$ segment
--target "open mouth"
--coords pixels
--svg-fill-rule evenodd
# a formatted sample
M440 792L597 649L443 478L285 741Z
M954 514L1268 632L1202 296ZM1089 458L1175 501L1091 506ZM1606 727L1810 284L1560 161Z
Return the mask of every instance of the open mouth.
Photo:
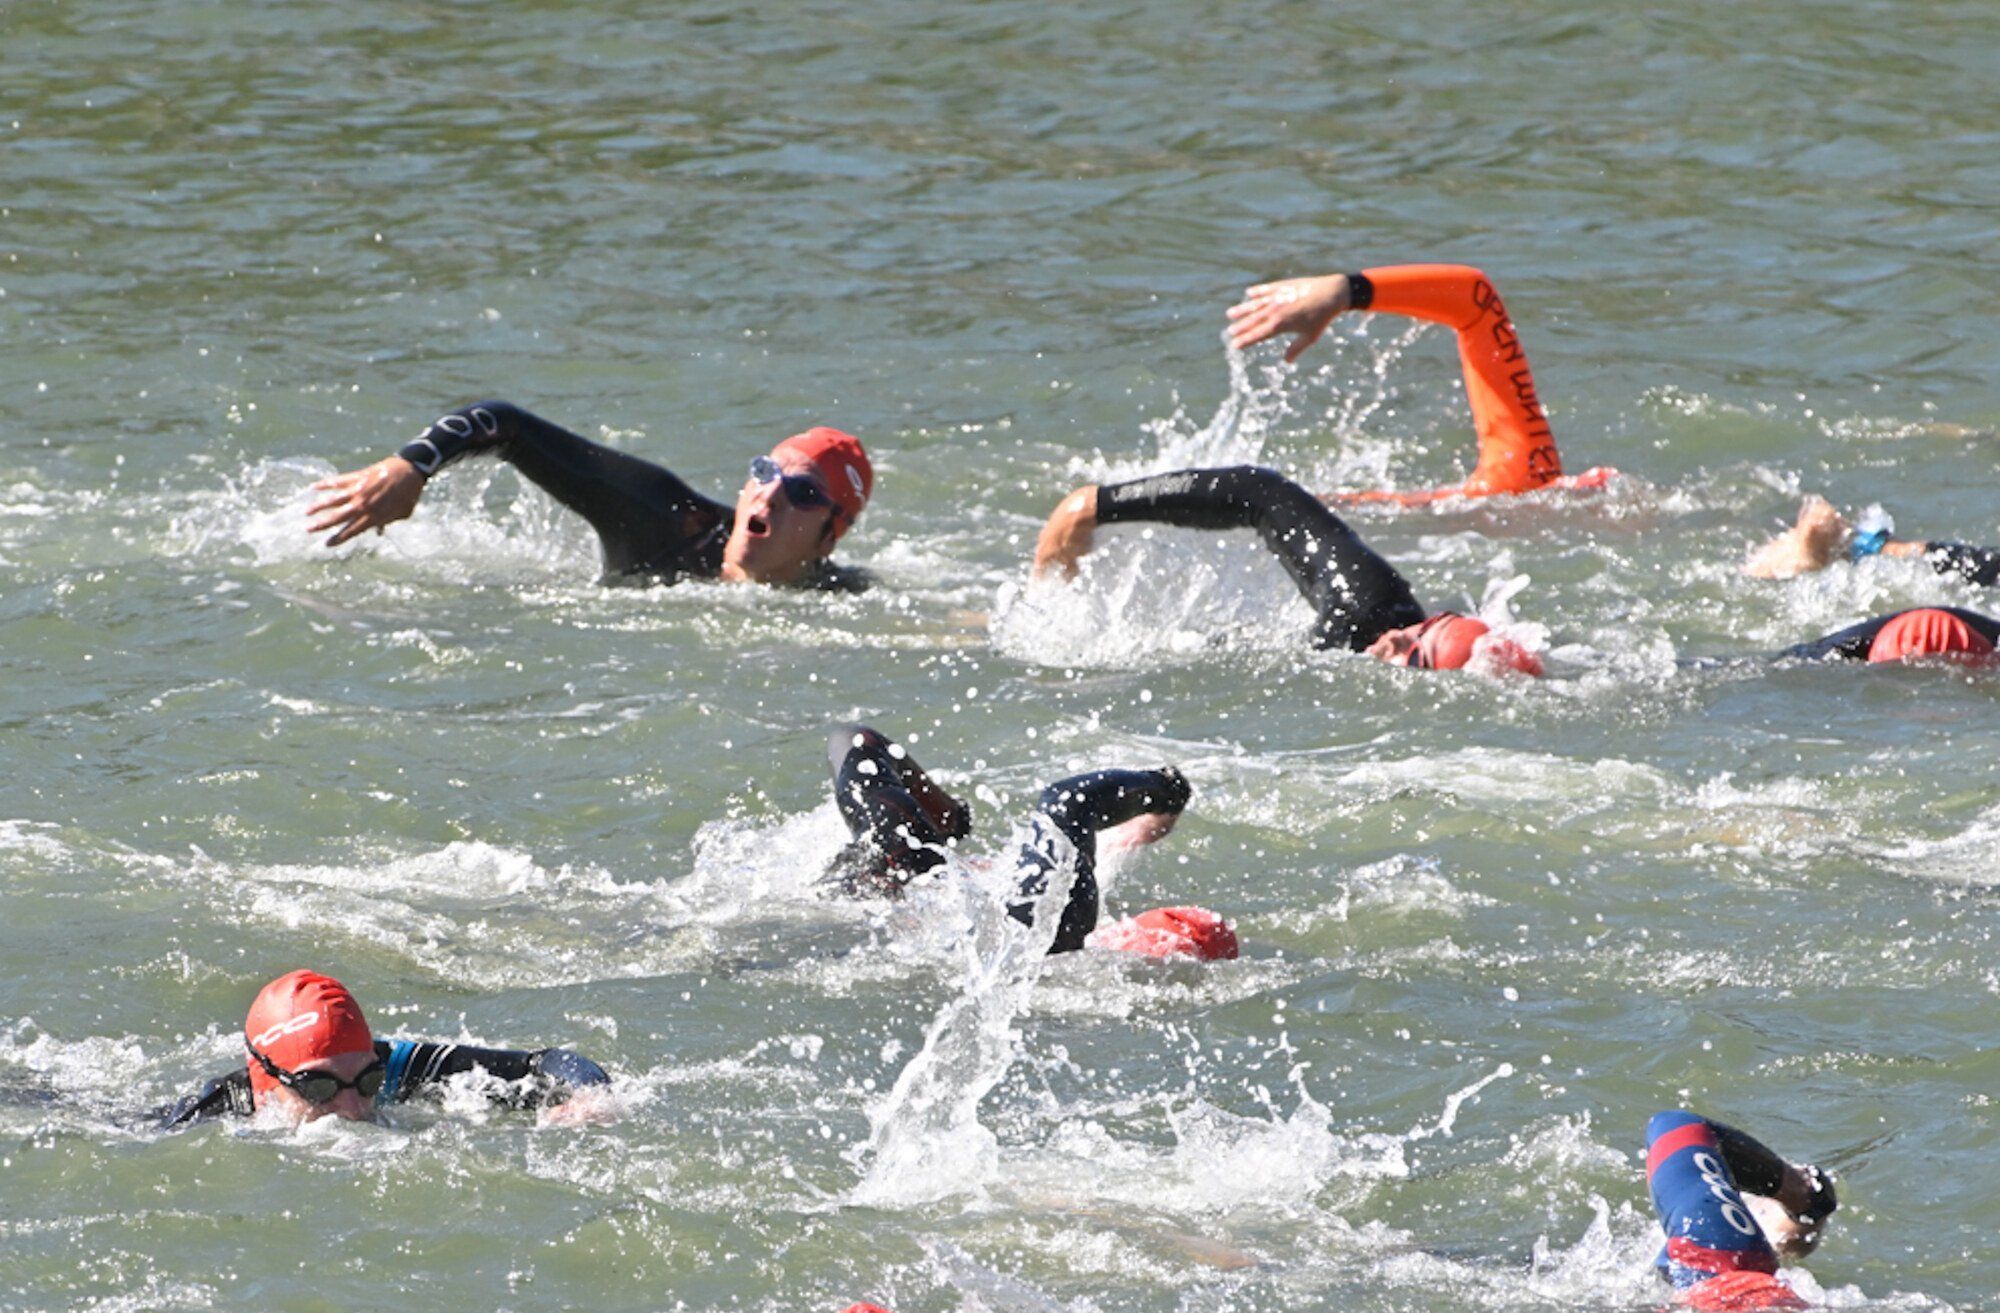
M745 522L746 531L750 536L757 537L769 536L770 528L768 520L762 515L752 514Z

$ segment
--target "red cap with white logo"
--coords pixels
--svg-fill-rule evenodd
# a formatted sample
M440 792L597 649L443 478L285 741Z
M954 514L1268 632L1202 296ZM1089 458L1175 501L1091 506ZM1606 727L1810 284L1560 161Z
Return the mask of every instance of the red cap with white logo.
M313 1061L373 1048L373 1036L359 1005L347 988L330 977L306 970L294 970L267 984L254 1001L245 1022L245 1038L252 1047L281 1069L294 1070ZM267 1094L279 1084L253 1057L245 1056L253 1091Z

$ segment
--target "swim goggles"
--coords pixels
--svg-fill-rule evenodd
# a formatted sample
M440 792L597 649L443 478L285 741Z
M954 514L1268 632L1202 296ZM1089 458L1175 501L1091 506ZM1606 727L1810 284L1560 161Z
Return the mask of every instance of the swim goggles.
M1403 658L1403 664L1410 668L1430 669L1434 668L1431 654L1423 645L1421 640L1428 632L1455 617L1456 613L1446 611L1429 617L1418 625L1412 635L1413 645Z
M379 1058L361 1071L349 1082L328 1071L294 1072L279 1067L246 1040L246 1048L267 1075L310 1104L323 1105L332 1101L342 1090L352 1089L362 1098L372 1100L381 1091L386 1079L386 1066Z
M774 481L781 484L784 494L793 506L803 509L823 506L830 508L836 517L842 516L842 510L822 484L808 475L786 473L773 458L767 455L761 455L750 459L749 474L752 481L760 485L766 485Z

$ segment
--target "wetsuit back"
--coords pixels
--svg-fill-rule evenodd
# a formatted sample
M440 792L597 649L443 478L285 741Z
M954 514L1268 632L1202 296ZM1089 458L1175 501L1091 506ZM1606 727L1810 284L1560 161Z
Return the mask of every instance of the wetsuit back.
M511 1106L531 1107L560 1102L581 1086L608 1084L611 1078L597 1063L567 1049L509 1050L397 1039L374 1041L375 1054L386 1068L384 1084L374 1100L377 1107L400 1103L458 1074L479 1070L514 1087L494 1094L496 1099ZM249 1116L255 1111L247 1068L240 1066L208 1083L199 1094L185 1097L158 1114L162 1129L173 1129L219 1116Z
M1154 522L1199 529L1252 528L1277 558L1316 612L1314 646L1361 651L1387 631L1423 622L1425 614L1404 578L1312 493L1269 469L1244 466L1180 471L1098 488L1097 519L1100 523Z
M484 400L442 416L397 453L428 477L466 455L484 453L502 458L569 509L583 516L599 535L606 582L671 584L687 578L712 580L721 573L723 550L733 519L732 507L698 494L674 474L658 465L591 441L509 403ZM820 561L803 582L803 586L853 591L866 587L865 575Z

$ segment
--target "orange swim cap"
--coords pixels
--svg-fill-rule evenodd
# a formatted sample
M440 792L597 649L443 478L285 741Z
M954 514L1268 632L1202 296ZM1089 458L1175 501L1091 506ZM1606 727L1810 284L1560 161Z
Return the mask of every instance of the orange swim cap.
M1156 909L1098 928L1085 941L1089 946L1156 957L1187 956L1206 961L1236 959L1240 948L1235 933L1220 916L1200 907L1173 907Z
M1426 620L1419 628L1417 646L1411 653L1408 664L1422 668L1445 669L1461 669L1471 659L1475 642L1490 632L1484 621L1450 612L1443 612Z
M1732 1271L1710 1277L1682 1293L1679 1300L1688 1307L1707 1313L1750 1313L1768 1310L1796 1310L1808 1307L1805 1301L1775 1277L1767 1273L1752 1271Z
M254 1000L245 1022L245 1038L251 1046L279 1067L290 1071L320 1059L373 1048L373 1036L355 997L335 979L309 971L296 969L267 984ZM245 1059L254 1092L266 1095L279 1084L249 1055Z
M1953 613L1933 608L1905 611L1894 617L1877 632L1866 658L1871 663L1884 663L1924 657L1944 657L1958 662L1974 663L1990 658L1995 650L1994 643Z
M874 1304L873 1303L855 1303L847 1308L843 1313L890 1313L890 1311Z
M784 440L772 449L771 457L793 456L809 462L819 475L840 512L834 519L836 539L843 534L860 515L872 491L872 466L859 440L844 432L827 426L818 426Z

